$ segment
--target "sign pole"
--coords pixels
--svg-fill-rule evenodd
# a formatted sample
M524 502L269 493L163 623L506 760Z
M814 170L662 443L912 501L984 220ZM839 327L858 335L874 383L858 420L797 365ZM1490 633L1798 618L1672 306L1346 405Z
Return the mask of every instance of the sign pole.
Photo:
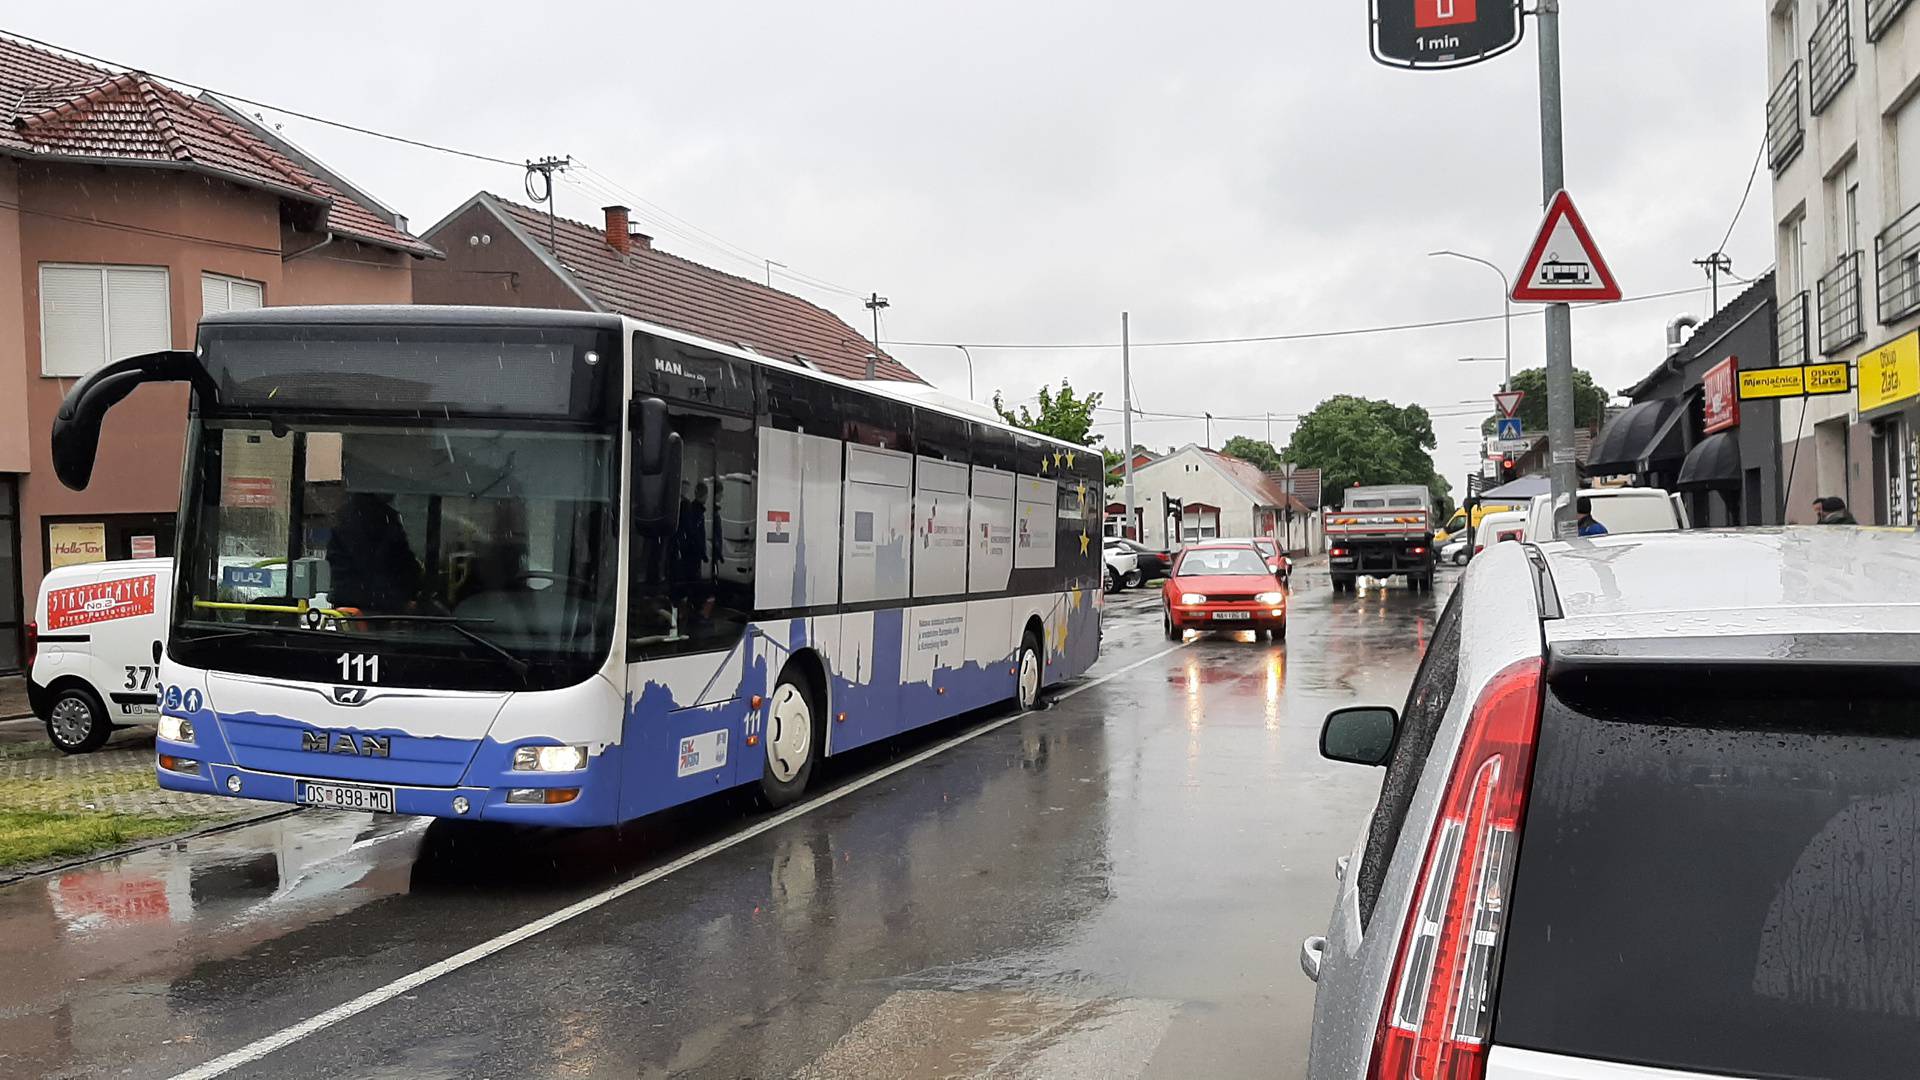
M1570 306L1562 301L1546 307L1546 369L1551 496L1555 535L1564 539L1577 534L1576 496L1579 482L1574 439L1575 407L1573 390ZM1559 0L1538 0L1539 77L1541 120L1543 207L1565 187L1564 169L1559 34Z
M1123 488L1124 520L1122 528L1122 536L1144 531L1135 527L1134 455L1132 434L1129 323L1129 312L1122 312L1123 419L1124 484ZM1141 544L1146 542L1145 535L1135 535L1130 537Z

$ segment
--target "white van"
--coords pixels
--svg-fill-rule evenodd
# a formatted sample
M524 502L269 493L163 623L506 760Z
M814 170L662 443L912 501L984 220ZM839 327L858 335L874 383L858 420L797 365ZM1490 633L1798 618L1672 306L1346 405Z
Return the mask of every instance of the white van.
M1679 496L1662 489L1622 487L1579 489L1578 498L1591 500L1591 515L1612 534L1675 531L1690 528L1689 518ZM1533 498L1527 514L1526 539L1538 543L1555 539L1550 495L1540 495Z
M1519 511L1501 511L1483 515L1476 531L1472 553L1476 556L1488 547L1500 542L1522 540L1527 523L1527 514Z
M34 711L43 721L54 746L69 754L88 753L102 745L116 727L157 722L157 656L165 634L172 594L173 560L142 559L79 564L54 569L43 578L27 633L29 646L28 693Z

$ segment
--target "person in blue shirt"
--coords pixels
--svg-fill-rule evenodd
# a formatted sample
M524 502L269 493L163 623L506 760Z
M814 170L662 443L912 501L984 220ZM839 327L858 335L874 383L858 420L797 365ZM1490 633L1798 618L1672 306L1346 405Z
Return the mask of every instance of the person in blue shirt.
M1608 531L1606 527L1591 515L1591 497L1580 497L1577 501L1577 512L1578 536L1585 537L1606 535Z

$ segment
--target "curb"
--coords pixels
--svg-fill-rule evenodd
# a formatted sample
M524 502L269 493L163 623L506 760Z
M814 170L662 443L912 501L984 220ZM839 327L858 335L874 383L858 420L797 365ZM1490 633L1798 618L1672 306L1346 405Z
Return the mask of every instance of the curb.
M277 819L299 813L305 807L290 807L236 820L214 823L184 832L146 839L136 843L73 858L57 863L31 864L23 868L0 871L0 889L27 879L64 871L96 862Z

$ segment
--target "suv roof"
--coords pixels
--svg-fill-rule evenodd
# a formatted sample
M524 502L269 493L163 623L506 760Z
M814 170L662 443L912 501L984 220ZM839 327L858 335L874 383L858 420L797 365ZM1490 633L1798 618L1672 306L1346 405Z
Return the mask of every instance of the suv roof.
M1545 624L1549 642L1607 638L1697 638L1739 635L1920 633L1920 542L1912 532L1831 526L1803 526L1657 533L1628 533L1538 544L1561 615Z

